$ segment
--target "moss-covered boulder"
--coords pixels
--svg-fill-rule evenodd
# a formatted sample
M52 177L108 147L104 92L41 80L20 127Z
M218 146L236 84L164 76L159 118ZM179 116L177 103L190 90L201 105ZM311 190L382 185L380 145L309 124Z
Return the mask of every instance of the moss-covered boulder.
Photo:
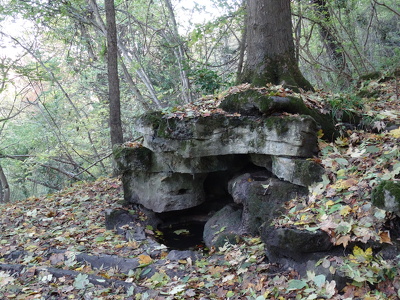
M232 196L235 203L243 205L243 213L241 221L241 230L246 233L256 235L260 233L259 230L263 223L270 224L274 218L282 214L284 210L284 203L297 196L309 193L306 188L283 181L273 177L269 172L263 171L252 173L245 173L233 179L229 182L229 191Z
M393 212L400 216L400 181L387 181L383 181L377 186L373 189L372 194L372 202L374 205L387 211Z

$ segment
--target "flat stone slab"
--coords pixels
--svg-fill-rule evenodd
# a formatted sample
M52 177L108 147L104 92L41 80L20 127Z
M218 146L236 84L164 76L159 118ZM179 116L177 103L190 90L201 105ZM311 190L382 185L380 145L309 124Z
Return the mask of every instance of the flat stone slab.
M157 153L164 152L172 152L184 158L200 157L235 154L247 154L254 153L258 154L303 157L311 157L317 152L317 127L314 119L308 116L299 116L295 115L285 116L271 116L267 118L251 116L237 116L215 115L182 120L178 118L166 119L159 111L145 115L138 119L136 128L144 137L144 146Z

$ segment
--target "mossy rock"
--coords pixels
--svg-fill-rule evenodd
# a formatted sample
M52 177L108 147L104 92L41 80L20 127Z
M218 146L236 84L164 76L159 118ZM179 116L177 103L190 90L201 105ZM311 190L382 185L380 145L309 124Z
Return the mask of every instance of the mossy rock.
M274 156L272 159L272 172L279 178L286 181L293 183L297 185L308 187L314 183L322 180L322 176L325 172L324 168L319 164L311 160L299 159L288 158L284 157Z
M286 97L277 96L260 93L258 90L251 89L238 93L229 95L221 102L220 107L227 112L234 113L236 112L245 115L258 115L262 114L265 116L270 116L274 114L286 112L287 113L311 116L320 126L324 133L324 138L330 141L335 139L339 134L335 127L335 121L332 114L323 114L306 106L302 99L290 96Z
M217 212L209 219L205 225L203 233L203 239L205 243L208 248L214 247L218 248L223 246L227 242L234 244L241 242L240 231L242 211L242 208L232 205L228 205L223 208Z
M378 186L373 189L372 194L372 202L374 205L387 211L393 212L399 215L400 213L400 182L390 181L382 181Z
M126 147L122 145L118 145L113 148L113 153L114 159L116 163L117 169L120 173L130 170L135 170L146 171L150 167L151 159L151 151L147 148L142 146L132 147Z

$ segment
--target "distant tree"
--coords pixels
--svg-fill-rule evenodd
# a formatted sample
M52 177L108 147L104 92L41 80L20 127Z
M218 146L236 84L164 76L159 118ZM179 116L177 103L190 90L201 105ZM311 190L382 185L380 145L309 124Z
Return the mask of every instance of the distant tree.
M0 166L0 203L5 202L9 202L10 200L10 190L8 182L2 167Z
M123 134L121 120L120 97L120 93L118 71L118 54L117 35L115 13L114 0L105 0L105 4L107 28L107 58L108 74L109 96L109 106L110 116L109 116L111 140L112 145L123 143Z
M291 88L301 88L305 90L312 90L312 86L304 77L300 71L295 56L295 50L293 38L291 15L290 0L247 0L247 18L246 22L247 44L247 57L243 71L239 77L239 82L249 82L257 86L263 86L268 83L277 84L284 84Z

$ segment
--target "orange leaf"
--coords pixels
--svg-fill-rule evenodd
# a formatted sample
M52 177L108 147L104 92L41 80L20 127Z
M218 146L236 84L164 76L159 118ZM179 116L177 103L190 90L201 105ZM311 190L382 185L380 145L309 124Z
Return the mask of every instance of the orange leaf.
M380 232L379 237L380 235L380 242L383 243L387 243L392 244L390 236L390 233L387 231L383 231L385 232Z
M146 265L151 263L152 262L152 258L150 256L142 254L143 255L140 255L138 256L139 262L141 265Z
M343 244L343 247L346 248L350 240L351 239L349 235L345 235L347 236L342 236L336 240L335 245L339 245Z

